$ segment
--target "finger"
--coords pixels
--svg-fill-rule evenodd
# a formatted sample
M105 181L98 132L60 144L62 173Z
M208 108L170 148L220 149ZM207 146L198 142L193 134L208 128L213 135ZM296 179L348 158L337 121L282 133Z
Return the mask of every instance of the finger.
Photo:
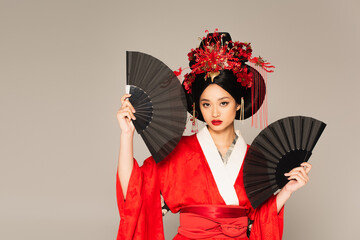
M305 167L300 167L295 169L299 170L298 171L302 173L302 175L307 176L307 174L304 168Z
M130 107L128 107L127 106L126 111L128 111L131 117L131 119L135 120L136 118L132 111Z
M119 111L117 115L118 120L120 121L122 119L127 121L128 123L130 118L130 117L129 113L125 111L121 111L121 112Z
M312 167L312 165L308 163L304 163L306 162L302 163L301 165L304 169L307 175L309 173Z
M288 176L288 180L294 178L298 179L296 180L302 180L300 181L306 183L307 181L305 177L300 173L302 172L296 172L298 173L293 173L289 178Z
M305 182L309 181L309 177L307 176L305 172L297 171L299 172L293 172L285 174L284 175L289 177L292 176L297 176L297 175L301 177Z
M297 169L297 171L295 170L290 171L289 173L285 173L284 175L286 176L290 176L298 174L300 174L304 176L308 176L307 175L304 169Z
M124 107L122 108L129 107L131 112L135 113L136 112L134 107L133 106L130 102L131 101L124 101L123 105L121 106Z
M129 119L136 120L136 117L135 116L131 111L129 107L127 107L123 110L126 111L129 115L130 116Z
M306 168L305 169L305 170L307 174L309 173L312 167L312 165L311 164L307 162L304 162L300 165Z
M132 95L130 94L124 94L121 98L121 100L120 98L122 105L123 103L125 100L125 99L130 97Z
M131 105L130 101L126 101L129 103L129 106L132 112L135 113L136 111L132 104Z
M289 176L288 180L296 180L300 185L304 185L305 183L305 182L299 175L295 175L290 177Z
M128 118L126 117L130 118L131 118L131 117L128 111L123 110L119 110L117 114L118 118Z
M303 167L295 167L297 168L293 168L289 173L288 171L288 174L295 173L300 171L304 171L305 174L305 171ZM286 177L286 174L285 175Z
M309 178L305 171L305 170L301 171L297 174L303 179L305 179L303 180L307 183L309 180Z
M290 172L294 172L304 170L304 167L300 166L300 167L293 168Z
M127 109L123 109L118 112L120 114L120 118L124 118L127 117L129 119L136 120L136 118L133 114L129 109L130 108L125 108Z

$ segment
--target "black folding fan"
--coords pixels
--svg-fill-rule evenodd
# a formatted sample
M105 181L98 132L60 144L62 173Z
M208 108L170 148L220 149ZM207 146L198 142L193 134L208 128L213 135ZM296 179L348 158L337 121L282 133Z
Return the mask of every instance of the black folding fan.
M183 133L185 127L187 116L187 110L185 94L180 82L172 70L159 60L145 53L128 51L126 52L127 62L127 81L126 92L132 94L129 100L135 109L135 114L136 120L133 121L136 130L140 134L156 162L160 161L168 155L177 145Z
M271 124L266 128L262 130L258 136L254 140L247 152L244 162L243 177L246 193L253 207L257 207L285 185L289 180L283 175L295 167L299 167L302 162L308 161L316 144L327 124L310 117L298 116L294 116L281 119Z

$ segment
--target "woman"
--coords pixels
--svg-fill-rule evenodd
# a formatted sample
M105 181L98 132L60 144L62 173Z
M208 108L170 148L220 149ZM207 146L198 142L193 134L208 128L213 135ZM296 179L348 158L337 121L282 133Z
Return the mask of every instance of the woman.
M147 158L141 168L133 157L134 109L127 99L131 95L125 94L121 99L122 106L118 112L117 116L121 130L119 161L117 177L117 197L121 220L117 239L164 239L160 198L161 193L171 212L180 212L180 227L174 239L281 239L283 228L283 206L293 192L306 184L311 165L304 163L285 174L290 181L284 186L278 194L271 197L258 208L253 209L246 195L243 183L242 163L249 146L245 142L240 133L234 129L234 119L245 118L254 114L263 102L264 94L256 95L250 91L263 84L263 79L257 71L244 63L252 57L250 45L233 43L228 33L216 33L207 35L200 46L189 54L191 73L186 76L183 84L186 91L191 112L199 119L205 121L207 125L198 133L191 136L183 136L175 149L161 162L156 164L152 157ZM252 223L251 232L247 232L248 223ZM254 111L254 105L259 106Z

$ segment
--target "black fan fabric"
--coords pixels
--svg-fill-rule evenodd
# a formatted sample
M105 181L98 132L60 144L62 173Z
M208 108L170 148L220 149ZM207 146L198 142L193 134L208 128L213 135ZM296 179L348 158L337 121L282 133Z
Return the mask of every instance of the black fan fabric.
M127 51L127 85L131 85L129 91L132 95L129 100L136 110L134 125L137 131L143 139L156 162L158 162L165 158L177 145L184 131L187 117L187 110L185 94L183 90L180 82L172 70L159 60L147 54L136 52Z
M245 189L248 197L253 207L256 208L278 190L282 188L288 181L284 174L294 168L299 166L303 162L308 161L317 142L326 126L326 124L320 121L310 117L300 116L294 116L281 119L271 124L266 128L261 131L259 135L255 138L248 151L244 163L243 176Z

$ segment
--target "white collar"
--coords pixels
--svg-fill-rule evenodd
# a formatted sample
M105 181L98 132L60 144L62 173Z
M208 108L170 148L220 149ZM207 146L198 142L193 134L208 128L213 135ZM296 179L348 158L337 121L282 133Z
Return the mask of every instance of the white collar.
M220 194L227 205L238 205L239 203L234 186L236 180L246 153L247 148L247 144L241 135L239 130L235 131L238 136L236 143L226 166L223 162L209 131L208 130L207 126L205 126L196 135L210 168Z

